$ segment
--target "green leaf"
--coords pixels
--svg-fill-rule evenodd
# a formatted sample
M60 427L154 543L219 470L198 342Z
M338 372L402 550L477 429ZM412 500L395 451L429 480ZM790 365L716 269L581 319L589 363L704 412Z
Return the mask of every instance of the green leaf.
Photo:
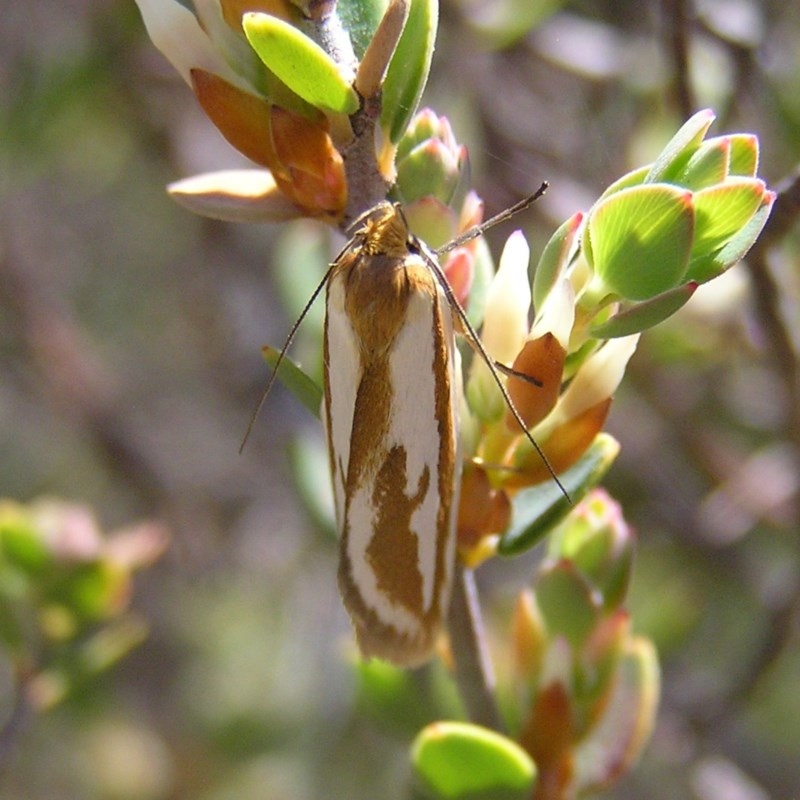
M536 777L536 767L526 752L513 741L495 732L477 725L457 722L436 722L423 729L416 738L411 748L411 760L417 775L428 789L440 798L457 798L509 800L528 798Z
M685 305L694 293L698 284L694 282L689 282L650 299L633 305L616 314L609 319L596 325L591 326L589 330L591 336L602 339L616 338L643 331L664 321Z
M436 249L448 243L452 240L457 221L456 213L441 201L435 197L429 195L415 200L404 207L404 213L409 224L411 231L432 249Z
M708 108L696 113L680 128L657 158L651 167L646 178L646 183L667 182L673 181L685 167L694 151L699 147L715 118L714 112Z
M352 114L359 108L358 96L350 84L341 74L335 61L318 45L292 25L271 15L257 12L248 12L243 16L242 23L245 34L252 47L267 67L296 94L315 107L339 113Z
M52 564L53 559L50 551L44 541L42 534L33 527L22 509L12 514L10 505L8 509L0 509L0 543L2 556L15 566L30 574L39 574L47 567Z
M730 140L726 137L719 137L703 143L692 155L685 168L675 180L676 184L690 188L694 191L722 183L728 174L731 146Z
M433 140L418 146L397 163L397 183L402 189L404 198L412 200L433 196L446 205L450 202L460 182L460 176L457 164L441 142Z
M420 676L408 670L400 668L380 659L365 660L358 658L353 665L357 679L356 698L359 713L378 723L382 728L408 740L424 726L430 724L437 716L436 703L432 701L429 681L420 682Z
M645 165L626 174L612 183L603 193L598 199L598 203L607 197L623 189L641 185L644 183L652 167L651 165Z
M497 551L503 555L513 555L528 550L540 541L559 522L570 512L574 504L580 501L590 489L594 488L609 470L619 451L619 443L607 433L600 433L578 462L559 476L560 481L569 494L569 498L565 498L560 488L553 482L547 482L521 491L514 497L514 516L511 527L501 537Z
M584 219L583 212L578 212L562 224L552 236L543 250L534 274L532 287L533 307L538 311L542 306L547 296L562 274L567 265L572 254L574 244Z
M415 112L428 78L438 25L438 0L410 0L411 4L407 21L388 67L383 87L381 119L381 126L393 144L399 141Z
M625 600L630 580L635 544L635 535L622 517L622 508L602 489L597 489L581 503L574 513L568 516L553 532L549 539L547 548L548 558L569 560L588 580L601 597L603 608L608 611L619 607Z
M718 250L726 241L743 228L763 203L766 190L764 182L759 179L738 177L730 179L723 184L694 193L695 217L696 221L692 257L702 257L713 251Z
M755 242L763 229L770 215L776 196L774 192L769 191L764 194L764 202L748 222L717 251L703 258L693 259L687 272L687 277L698 283L704 283L719 275L735 264L744 257Z
M537 605L545 621L547 630L551 639L556 636L564 636L574 650L580 650L594 629L601 615L600 599L589 582L571 561L561 560L543 567L537 576L534 588Z
M284 356L278 369L278 380L301 401L304 406L315 416L319 418L323 394L321 388L309 377L303 372L301 368L288 358ZM278 361L280 351L270 346L264 346L262 350L262 355L269 365L274 369Z
M739 133L729 136L731 147L729 170L729 175L733 176L756 177L759 160L759 147L758 138L752 134Z
M96 561L91 563L81 564L59 575L48 593L48 600L62 605L83 621L93 621L107 618L119 610L119 601L127 592L129 581L129 574L106 561Z
M673 288L684 275L692 245L694 222L692 193L663 183L625 189L607 198L594 208L588 220L588 233L591 249L586 251L593 261L592 265L605 290L627 299L644 300Z
M655 719L660 691L660 673L655 649L649 641L637 637L629 642L616 667L615 676L606 707L589 734L574 749L574 787L579 796L587 796L603 790L608 784L633 765L651 734Z
M344 27L350 36L355 53L361 59L387 7L388 0L339 0L336 9Z

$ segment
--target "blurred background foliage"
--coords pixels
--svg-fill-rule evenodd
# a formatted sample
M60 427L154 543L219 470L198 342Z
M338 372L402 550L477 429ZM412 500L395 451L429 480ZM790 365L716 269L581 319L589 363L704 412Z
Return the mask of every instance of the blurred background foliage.
M11 672L0 663L4 762L0 798L97 800L407 798L407 743L428 713L411 702L387 726L376 701L366 715L350 662L350 631L335 588L336 539L296 501L289 454L299 437L320 442L319 424L282 389L275 389L242 456L236 450L267 374L259 347L282 342L306 290L337 245L320 226L238 226L196 218L169 201L163 187L170 179L241 164L149 41L132 0L37 0L5 4L0 33L0 496L23 501L53 495L92 506L105 529L153 518L171 530L170 550L137 578L131 607L150 624L150 637L114 669L41 717L16 719ZM534 211L515 221L540 248L557 225L629 168L649 162L692 111L709 105L719 114L713 132L752 131L761 140L761 174L774 188L788 188L773 216L783 225L725 278L700 291L683 312L645 336L615 402L609 427L623 447L608 484L640 536L631 606L635 628L659 645L665 692L655 735L640 765L609 797L784 799L800 792L800 527L798 513L800 417L798 201L795 170L800 153L800 16L792 3L751 0L565 3L528 31L513 0L443 0L439 40L425 102L450 118L459 139L469 144L475 185L492 214L548 179L553 187ZM504 608L533 571L534 556L490 565L478 575L489 611ZM313 321L293 355L300 360L317 350ZM310 491L324 499L329 490L322 472L306 470ZM495 252L512 227L489 234ZM444 691L435 673L426 692Z

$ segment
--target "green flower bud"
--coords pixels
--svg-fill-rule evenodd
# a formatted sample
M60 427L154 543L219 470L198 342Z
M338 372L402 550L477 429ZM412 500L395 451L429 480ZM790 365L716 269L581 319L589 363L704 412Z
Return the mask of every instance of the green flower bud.
M396 161L398 191L406 203L432 195L445 205L450 205L454 200L462 179L462 171L466 164L466 149L458 144L446 117L439 117L429 109L423 109L414 119L398 146Z
M556 559L568 559L601 595L603 607L607 610L618 607L624 601L630 578L635 536L623 518L620 507L603 489L595 489L578 505L570 515L554 532L550 540L549 557Z

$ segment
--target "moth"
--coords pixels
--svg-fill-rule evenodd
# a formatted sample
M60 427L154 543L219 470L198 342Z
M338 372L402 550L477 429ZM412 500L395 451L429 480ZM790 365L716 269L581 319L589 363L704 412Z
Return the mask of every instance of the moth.
M455 556L455 523L459 489L458 407L461 388L456 359L453 313L439 275L430 269L435 257L409 231L400 207L387 203L377 206L360 219L360 226L332 267L327 283L324 343L324 417L340 540L339 587L363 656L377 656L408 667L429 659L447 610Z
M460 483L459 406L462 390L455 336L458 329L488 363L513 413L513 406L496 371L517 374L490 360L448 283L436 257L482 234L485 229L527 207L547 189L546 183L534 194L435 252L411 233L399 204L380 203L355 220L350 239L331 265L305 310L325 287L326 305L323 352L324 398L322 410L340 541L339 588L363 657L380 657L407 668L430 660L448 611L455 561L457 515ZM289 334L264 395L268 392L283 357L305 312Z

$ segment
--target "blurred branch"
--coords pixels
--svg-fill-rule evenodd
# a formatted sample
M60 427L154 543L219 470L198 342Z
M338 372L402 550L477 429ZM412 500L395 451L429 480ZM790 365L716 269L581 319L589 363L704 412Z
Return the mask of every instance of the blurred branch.
M495 681L487 650L473 571L464 569L458 561L455 570L453 595L448 619L451 651L454 662L455 676L461 697L471 721L497 731L503 731L503 726L495 698Z
M776 187L777 197L771 216L763 233L748 255L746 263L751 279L755 312L767 342L764 355L773 362L775 372L784 389L785 411L783 422L783 437L792 447L796 473L800 473L800 358L794 346L791 332L781 312L782 290L769 267L768 253L779 244L797 224L800 213L800 168ZM795 615L800 611L800 582L796 582L796 589L771 610L766 631L759 649L754 653L744 675L735 688L735 699L745 696L783 652L791 637ZM800 532L800 499L794 495L788 529Z
M689 25L687 5L687 0L664 0L662 7L662 13L667 35L666 47L674 67L675 94L680 116L687 119L697 109L691 86L689 71L688 33Z
M93 354L91 344L64 304L56 297L45 280L14 245L13 236L9 236L0 259L0 300L18 332L21 347L45 381L51 401L69 416L94 441L106 457L109 468L121 476L125 484L134 490L148 506L161 494L160 483L144 452L125 431L124 420L113 387L113 382Z
M32 716L32 709L27 699L24 685L18 681L14 688L13 704L7 719L0 728L0 775L8 768L10 758L29 720Z
M782 429L775 434L791 445L795 461L795 472L800 473L800 359L793 344L791 332L781 312L782 290L769 267L768 255L796 225L800 212L800 169L776 187L778 196L771 216L763 233L748 255L745 263L751 278L755 314L765 336L764 357L773 362L774 371L782 385L786 401ZM701 707L693 706L689 712L695 723L704 731L712 733L748 699L763 676L785 651L792 638L795 620L800 612L800 581L795 581L794 589L773 603L765 615L765 628L760 643L747 655L743 654L741 666L735 679L730 682L723 693ZM787 528L800 532L800 502L794 496Z
M800 170L796 170L794 174L776 187L777 197L771 216L761 236L748 255L746 262L752 282L755 310L768 343L765 356L772 360L785 389L787 402L784 426L786 439L794 446L796 458L800 459L800 360L794 346L791 333L781 313L781 291L768 265L768 254L790 231L797 223L800 212ZM794 511L795 519L800 522L800 510L796 505Z

